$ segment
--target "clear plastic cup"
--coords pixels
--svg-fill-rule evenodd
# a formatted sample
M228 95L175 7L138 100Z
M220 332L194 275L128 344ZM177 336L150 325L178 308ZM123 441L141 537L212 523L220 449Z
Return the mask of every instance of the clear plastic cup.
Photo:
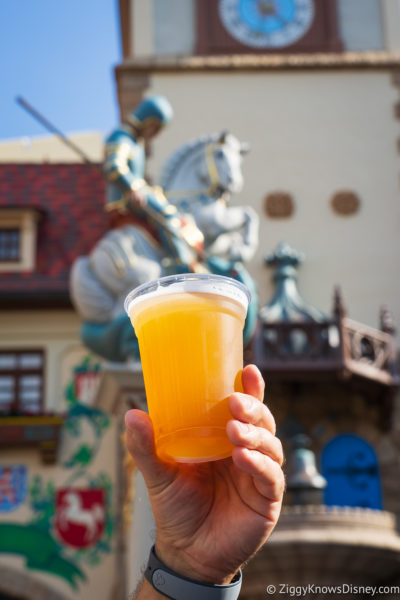
M243 327L251 295L246 287L231 278L208 274L181 274L163 278L140 286L132 291L125 300L125 310L129 315L138 338L149 412L154 426L156 449L160 458L182 462L202 462L220 459L231 455L232 447L226 434L226 423L231 417L228 405L228 397L235 391L241 391L241 374L243 367Z

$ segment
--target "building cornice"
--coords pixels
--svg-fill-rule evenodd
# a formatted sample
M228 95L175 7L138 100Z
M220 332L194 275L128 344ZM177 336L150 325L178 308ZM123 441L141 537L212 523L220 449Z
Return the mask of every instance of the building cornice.
M36 310L53 309L73 309L67 283L64 289L56 290L52 289L48 290L45 289L37 290L20 289L13 291L6 288L7 284L0 278L0 310L23 310L32 309Z
M292 70L337 70L360 69L391 69L400 67L400 53L378 51L372 52L319 53L314 54L290 54L286 55L280 54L257 55L253 54L245 55L240 54L232 55L196 56L171 56L134 59L128 59L116 67L117 76L127 71L133 73L193 72L216 71L269 71Z

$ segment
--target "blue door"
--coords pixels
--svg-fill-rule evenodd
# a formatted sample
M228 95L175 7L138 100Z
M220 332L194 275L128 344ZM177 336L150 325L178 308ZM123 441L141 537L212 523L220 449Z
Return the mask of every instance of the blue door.
M343 434L332 439L323 449L321 466L322 472L328 483L324 495L324 501L326 506L341 506L360 507L376 509L382 509L381 488L377 459L374 450L363 438L350 434Z

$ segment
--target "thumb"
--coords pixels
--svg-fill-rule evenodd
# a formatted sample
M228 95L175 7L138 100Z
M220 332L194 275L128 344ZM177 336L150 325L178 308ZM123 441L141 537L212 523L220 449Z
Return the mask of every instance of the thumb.
M259 370L255 365L251 364L246 366L243 370L242 375L242 383L244 392L255 397L262 402L263 402L265 387L265 383L261 374Z
M125 416L125 422L127 429L126 444L127 448L139 470L141 471L149 491L155 490L159 491L171 483L174 478L177 467L172 464L161 461L157 456L155 451L153 425L149 416L144 411L133 409L127 412Z

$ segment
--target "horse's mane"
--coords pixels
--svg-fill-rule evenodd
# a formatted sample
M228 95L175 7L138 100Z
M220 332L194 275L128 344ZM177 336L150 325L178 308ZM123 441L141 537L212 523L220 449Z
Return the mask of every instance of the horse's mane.
M168 189L175 172L180 165L184 156L192 152L202 145L205 145L212 142L216 142L219 138L221 134L213 134L206 136L202 136L188 142L182 146L179 147L167 160L163 166L159 184L164 189Z

